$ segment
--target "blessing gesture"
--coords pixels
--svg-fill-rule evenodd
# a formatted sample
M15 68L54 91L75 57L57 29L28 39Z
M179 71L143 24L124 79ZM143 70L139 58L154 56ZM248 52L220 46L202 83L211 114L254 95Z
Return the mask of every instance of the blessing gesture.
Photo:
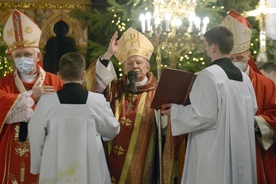
M116 31L113 35L111 39L110 40L109 46L107 51L103 54L103 59L110 60L110 59L114 54L117 51L118 47L118 42L117 40L118 36L118 32Z

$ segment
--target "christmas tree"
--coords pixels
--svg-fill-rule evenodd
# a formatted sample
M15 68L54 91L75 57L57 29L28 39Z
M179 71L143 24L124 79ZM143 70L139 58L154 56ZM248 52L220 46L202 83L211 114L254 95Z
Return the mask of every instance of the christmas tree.
M94 0L91 12L81 12L81 10L72 11L72 17L86 22L89 30L89 39L90 41L88 51L89 55L87 59L91 62L105 52L108 46L110 39L115 31L118 31L120 37L127 28L132 27L140 31L141 31L141 25L139 19L139 14L149 12L147 11L153 12L153 0L148 1L142 0ZM164 48L161 52L162 62L162 67L171 66L171 56L175 57L175 67L181 69L193 72L199 71L209 65L204 62L203 54L202 39L195 34L193 35L188 35L192 38L189 42L193 44L189 49L177 50L173 53L168 52L168 48ZM208 16L210 19L209 28L219 24L226 15L229 10L234 9L241 13L245 10L253 10L257 4L259 0L253 0L249 2L246 0L235 0L231 1L225 0L197 0L196 14L201 18ZM258 38L258 22L253 18L248 18L254 29L251 47L251 51L254 58L258 52L259 41ZM151 70L156 75L156 52L154 52L150 62L151 64ZM122 71L120 64L116 60L116 58L112 58L114 64L120 76ZM183 24L183 30L187 30L187 25ZM155 40L152 36L151 40L154 45ZM185 47L186 43L187 42L183 42Z
M8 73L13 72L13 67L14 69L12 61L7 58L9 58L7 53L8 49L8 48L3 39L3 28L4 27L0 26L0 77L6 76Z

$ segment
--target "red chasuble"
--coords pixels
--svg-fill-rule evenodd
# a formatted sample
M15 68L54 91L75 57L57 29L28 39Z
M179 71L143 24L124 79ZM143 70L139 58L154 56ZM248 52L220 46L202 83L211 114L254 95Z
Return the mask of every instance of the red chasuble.
M130 91L124 94L117 100L111 104L114 114L120 123L121 129L119 134L113 140L108 143L107 159L109 167L111 178L113 184L122 183L130 184L135 183L139 184L144 183L148 183L153 184L158 183L159 174L158 155L157 124L154 115L154 110L150 108L153 97L158 83L151 72L147 76L149 80L144 86L137 86L138 93L133 95ZM163 183L172 183L175 157L176 154L179 149L179 145L183 142L183 138L177 139L177 142L171 134L170 127L167 127L166 139L162 157L163 165ZM86 81L83 86L90 91L96 92L97 87L96 74L96 61L94 61L87 70L86 77ZM110 102L126 87L126 75L120 80L113 81L111 85L107 87L108 91L106 97Z
M38 183L38 175L32 175L30 172L30 154L29 143L28 139L24 142L20 142L18 138L19 128L19 123L5 124L6 118L12 108L17 101L20 93L15 83L15 78L13 74L10 74L0 79L0 103L1 101L0 110L0 173L0 183L7 184L21 183L24 184L31 184ZM43 85L51 85L57 90L61 89L62 83L58 76L45 72L41 68L39 69L44 72L39 72L37 80L43 80L39 77L42 77L41 73L45 73L45 77ZM33 83L23 83L24 87L28 90L32 88L35 82Z
M253 68L250 68L250 74L249 76L252 82L255 92L258 106L258 110L256 113L257 116L261 116L269 126L273 129L275 135L276 127L276 91L274 83L269 79L258 73L258 71L254 71L254 65ZM257 164L258 184L269 184L276 183L276 146L275 142L268 150L264 150L258 140L256 138L256 152Z
M144 183L156 183L158 169L157 140L157 128L154 115L154 110L150 108L151 103L155 92L157 81L150 72L147 76L149 80L145 85L137 87L137 94L133 94L129 91L123 94L112 106L115 116L119 121L121 125L120 133L108 144L108 161L112 183L116 184L121 183L137 184ZM113 81L109 95L110 102L126 87L126 78L125 76L120 80Z

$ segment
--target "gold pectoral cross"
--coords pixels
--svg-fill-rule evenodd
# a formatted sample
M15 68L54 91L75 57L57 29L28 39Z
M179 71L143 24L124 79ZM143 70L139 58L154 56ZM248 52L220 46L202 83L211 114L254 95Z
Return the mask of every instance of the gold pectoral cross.
M125 107L127 107L126 114L128 114L129 110L129 109L135 107L130 103L126 104Z

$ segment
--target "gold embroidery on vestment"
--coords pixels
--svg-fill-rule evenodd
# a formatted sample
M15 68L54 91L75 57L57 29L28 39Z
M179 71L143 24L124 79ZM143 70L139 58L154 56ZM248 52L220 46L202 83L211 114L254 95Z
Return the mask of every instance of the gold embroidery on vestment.
M111 179L111 183L114 184L116 183L116 180L112 175Z
M131 126L132 124L132 122L129 118L123 117L120 119L120 123L123 125L127 126Z
M25 162L23 161L21 161L20 175L20 180L22 184L25 180Z
M114 154L119 156L124 154L125 151L122 146L116 145L113 147L113 150Z
M25 158L29 157L29 143L28 139L24 142L20 142L18 136L19 138L19 125L16 125L15 128L15 135L14 139L17 144L17 146L15 148L15 153L21 157L24 156L27 157Z

